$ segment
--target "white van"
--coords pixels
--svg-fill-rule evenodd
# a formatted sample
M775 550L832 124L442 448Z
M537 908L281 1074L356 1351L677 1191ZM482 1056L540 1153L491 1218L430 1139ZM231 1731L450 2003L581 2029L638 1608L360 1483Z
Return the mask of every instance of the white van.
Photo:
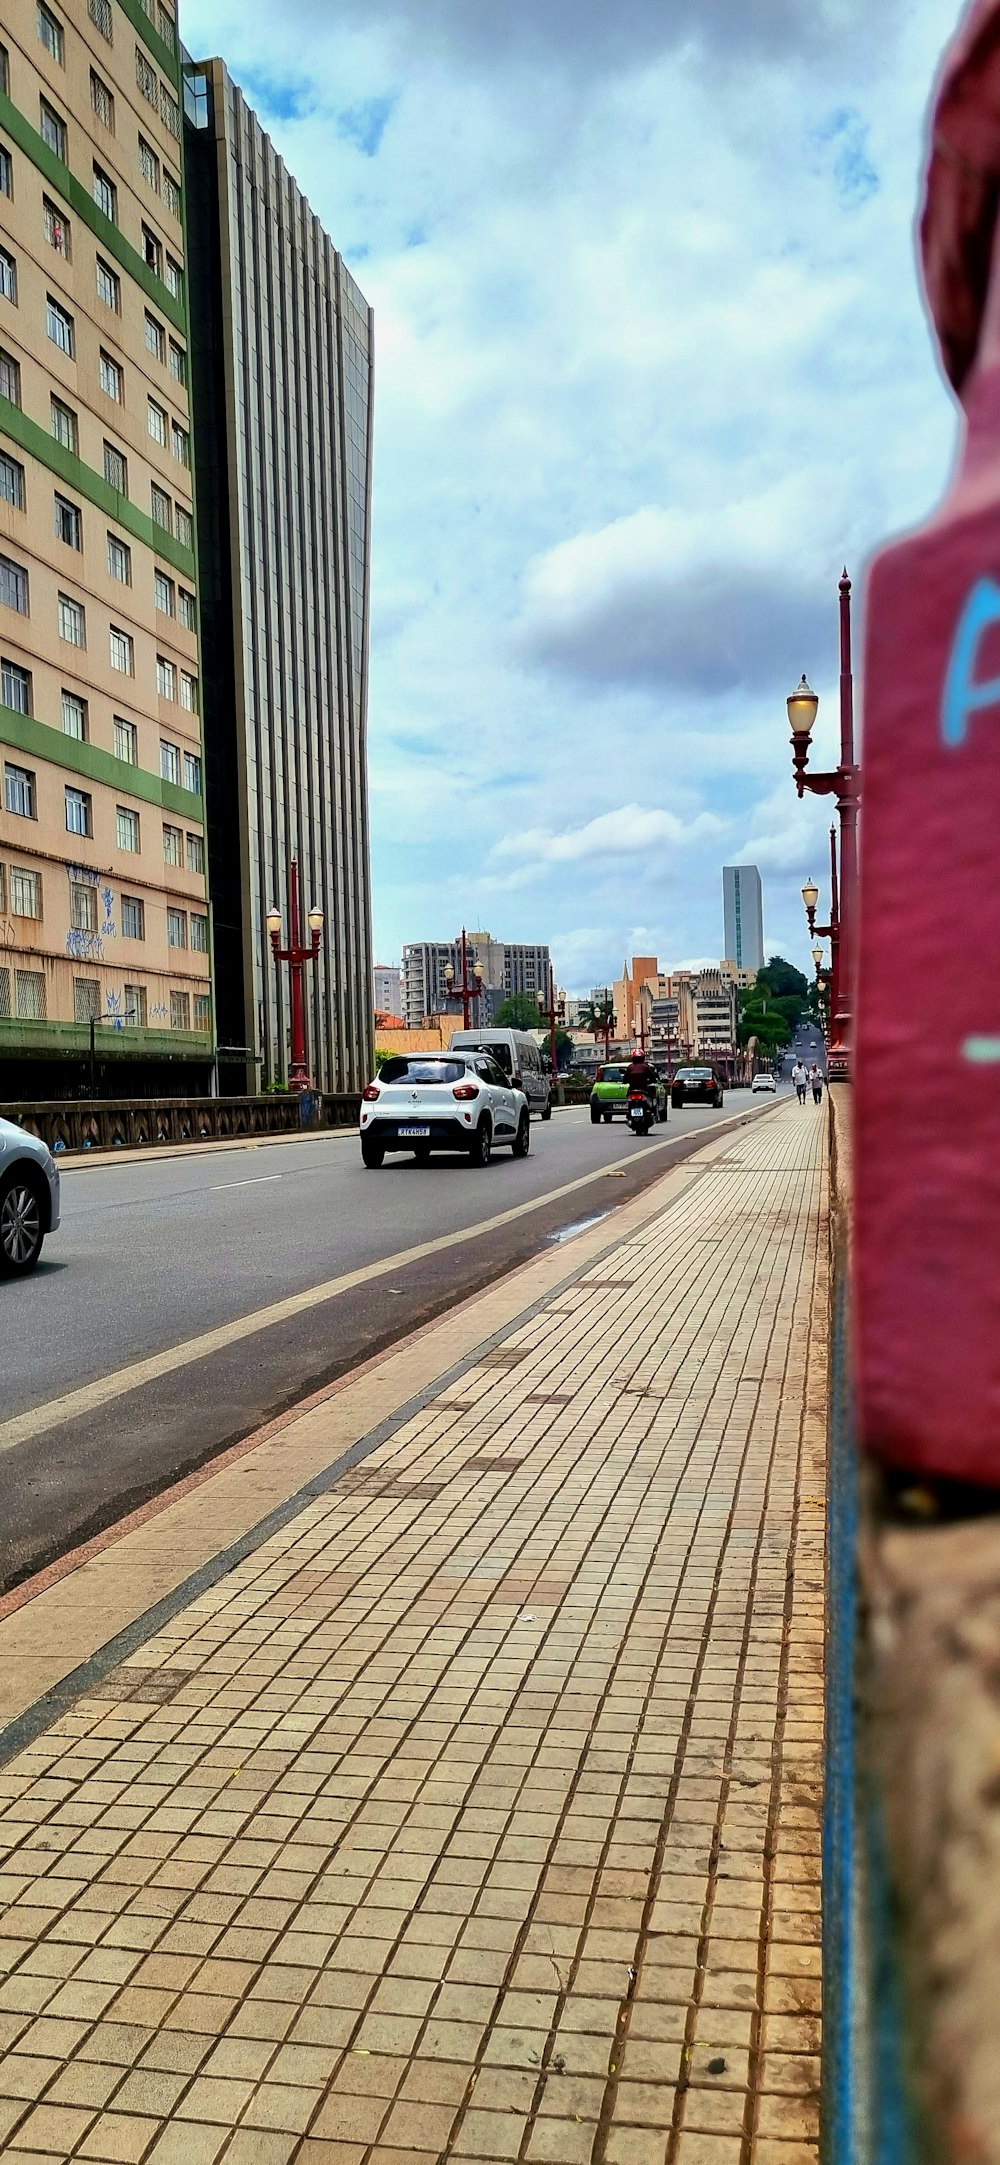
M528 1032L514 1028L486 1027L480 1030L460 1030L452 1033L449 1049L482 1049L488 1052L516 1088L522 1089L527 1099L530 1113L544 1120L551 1119L550 1080L543 1067L537 1040Z

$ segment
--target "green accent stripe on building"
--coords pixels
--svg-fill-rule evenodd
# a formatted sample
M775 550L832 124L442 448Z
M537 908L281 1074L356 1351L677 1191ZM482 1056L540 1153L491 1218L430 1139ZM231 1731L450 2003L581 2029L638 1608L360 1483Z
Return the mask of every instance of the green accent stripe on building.
M110 788L120 795L148 802L191 822L203 823L204 812L202 796L119 759L95 745L68 737L60 730L0 704L0 742L34 759L44 760Z
M195 555L108 483L102 475L90 467L21 409L0 393L0 430L23 450L43 463L64 483L86 497L102 511L163 559L195 581Z
M213 1037L210 1031L188 1032L126 1024L118 1031L103 1018L98 1022L95 1034L95 1049L100 1059L162 1056L207 1061L213 1057ZM89 1026L55 1020L30 1020L1 1018L0 1023L0 1056L15 1057L47 1052L53 1055L77 1055L90 1052Z
M186 333L185 307L148 267L140 254L101 210L87 190L54 153L4 92L0 91L0 125L80 218L93 232L104 248L148 295L169 319L176 329ZM178 145L178 164L182 162Z
M180 80L180 64L178 55L161 36L156 28L149 20L138 0L119 0L119 5L136 32L146 43L159 65L170 78L174 85L178 87Z

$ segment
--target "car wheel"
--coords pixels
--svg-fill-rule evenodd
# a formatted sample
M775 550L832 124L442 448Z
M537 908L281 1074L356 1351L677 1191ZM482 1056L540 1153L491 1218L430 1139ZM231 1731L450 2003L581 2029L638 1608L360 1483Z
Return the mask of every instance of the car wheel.
M542 1120L548 1122L552 1116L552 1109L551 1102L547 1101L541 1115Z
M421 1143L415 1146L414 1153L415 1162L421 1166L425 1165L429 1162L431 1154L431 1147L429 1143Z
M9 1277L27 1275L38 1262L44 1239L43 1199L41 1187L36 1177L27 1169L13 1169L0 1190L0 1275Z
M606 1109L603 1113L603 1118L606 1124L611 1124L613 1116L612 1109Z
M660 1122L666 1122L668 1118L668 1104L665 1098L659 1116Z
M492 1143L492 1131L489 1116L483 1115L474 1133L470 1151L470 1163L484 1170L490 1162Z
M592 1124L599 1124L601 1119L601 1112L599 1106L592 1105L590 1108L590 1118Z
M679 1095L673 1095L671 1101L672 1109L683 1109L683 1097Z
M384 1146L366 1135L362 1140L361 1146L363 1163L369 1169L378 1169L383 1165L385 1152Z
M516 1135L512 1147L512 1155L516 1158L524 1158L529 1154L530 1144L530 1128L529 1117L526 1111L521 1114Z

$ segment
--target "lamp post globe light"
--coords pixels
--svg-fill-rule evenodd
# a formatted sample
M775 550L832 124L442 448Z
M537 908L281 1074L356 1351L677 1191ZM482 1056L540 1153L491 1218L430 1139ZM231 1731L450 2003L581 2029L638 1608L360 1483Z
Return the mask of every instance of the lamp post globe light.
M853 967L858 887L857 836L861 772L855 760L850 606L851 582L845 567L839 585L840 665L840 761L836 769L818 773L808 771L810 741L820 702L804 674L785 702L792 743L793 778L800 799L806 792L836 796L840 831L840 875L838 888L836 834L831 827L831 911L829 927L814 927L819 891L810 879L802 891L810 931L831 939L831 1020L828 1066L832 1079L849 1078L853 1003Z
M443 974L446 1000L461 1000L463 1013L463 1029L467 1031L470 1026L470 1014L472 1002L481 994L483 987L483 974L479 963L474 964L470 976L466 929L462 926L460 946L462 970L461 980L456 986L454 966L450 963L446 965Z
M282 923L280 909L272 902L265 919L275 962L288 962L291 993L289 1091L303 1092L311 1088L306 1051L305 1030L304 965L318 956L324 920L324 913L314 905L308 913L309 941L302 940L297 860L293 858L289 866L289 944L285 947L280 946Z

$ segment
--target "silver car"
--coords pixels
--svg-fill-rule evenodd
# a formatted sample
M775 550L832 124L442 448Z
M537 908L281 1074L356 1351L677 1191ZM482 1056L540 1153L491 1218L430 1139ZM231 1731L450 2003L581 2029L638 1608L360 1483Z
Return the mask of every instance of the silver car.
M60 1186L58 1168L45 1142L0 1117L0 1277L23 1276L32 1270L38 1261L46 1235L58 1228L60 1220Z

